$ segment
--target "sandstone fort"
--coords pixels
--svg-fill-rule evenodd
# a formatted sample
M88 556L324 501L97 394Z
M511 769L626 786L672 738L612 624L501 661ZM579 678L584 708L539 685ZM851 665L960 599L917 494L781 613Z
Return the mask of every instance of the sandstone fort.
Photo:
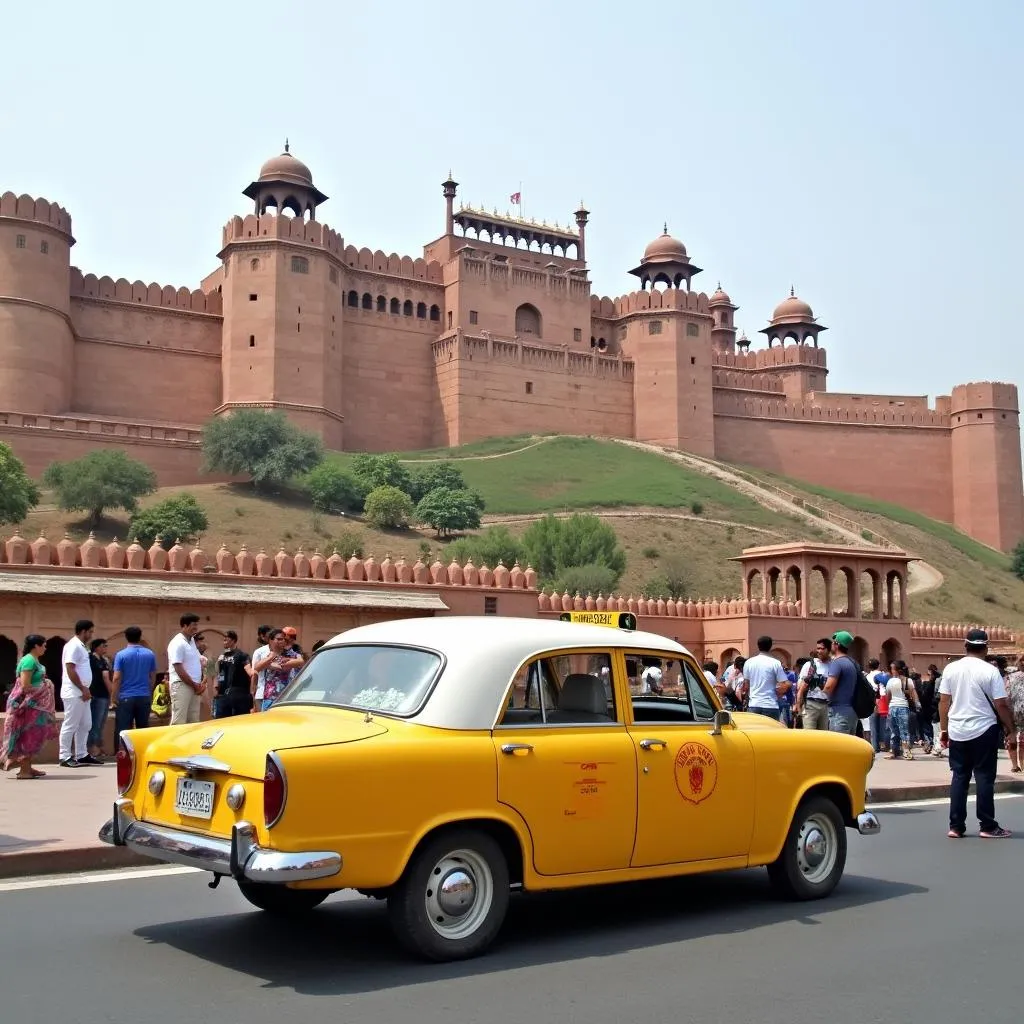
M116 280L71 266L72 218L57 204L7 192L0 197L0 435L37 475L52 459L77 457L96 447L121 447L153 466L164 486L199 480L201 424L242 407L276 408L338 450L379 451L458 445L501 433L559 432L632 438L872 496L891 498L956 527L1003 551L1024 537L1024 514L1017 388L1008 382L961 383L930 406L926 396L849 394L829 389L823 324L796 294L783 297L754 344L735 329L736 304L720 286L708 296L696 282L702 270L667 229L650 243L631 270L638 288L615 299L594 295L586 264L587 209L575 210L573 225L550 225L456 205L458 183L443 181L444 231L416 259L355 246L317 219L324 196L309 169L285 148L244 191L252 211L227 221L213 271L194 289Z

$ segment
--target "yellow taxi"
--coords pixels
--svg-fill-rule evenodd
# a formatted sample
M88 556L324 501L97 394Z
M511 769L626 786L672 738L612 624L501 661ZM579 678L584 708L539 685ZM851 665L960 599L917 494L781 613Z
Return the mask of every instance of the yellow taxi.
M443 617L378 623L344 632L317 653L268 712L193 725L125 731L117 754L118 800L100 838L162 861L191 865L234 880L251 904L275 914L310 912L333 892L347 888L385 900L398 939L414 953L440 962L482 953L500 931L513 887L529 892L764 866L775 886L792 899L815 899L831 893L844 871L848 829L874 835L880 824L864 805L872 751L861 739L832 733L788 730L768 718L725 711L687 649L661 636L585 622L483 617ZM588 616L618 625L618 615Z

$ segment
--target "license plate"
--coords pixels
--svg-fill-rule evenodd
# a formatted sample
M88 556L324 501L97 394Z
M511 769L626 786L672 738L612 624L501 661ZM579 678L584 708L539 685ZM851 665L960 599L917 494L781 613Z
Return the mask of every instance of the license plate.
M208 819L212 818L215 784L186 777L180 777L177 782L175 809L179 814Z

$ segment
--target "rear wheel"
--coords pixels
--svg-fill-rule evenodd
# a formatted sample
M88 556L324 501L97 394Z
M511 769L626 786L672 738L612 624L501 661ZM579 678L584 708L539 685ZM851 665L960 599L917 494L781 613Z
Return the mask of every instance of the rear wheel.
M795 900L811 900L825 897L833 891L843 874L847 852L845 825L842 815L836 805L827 797L813 796L802 801L794 816L779 858L768 866L769 877L775 888L785 897Z
M248 902L260 909L277 916L295 916L310 912L318 906L331 894L331 890L309 889L303 890L286 888L282 885L238 881L239 890Z
M486 833L473 829L453 829L428 840L412 857L402 877L388 896L388 912L396 937L409 950L427 959L441 961L465 959L480 954L493 942L505 918L509 901L509 872L505 857L498 843Z

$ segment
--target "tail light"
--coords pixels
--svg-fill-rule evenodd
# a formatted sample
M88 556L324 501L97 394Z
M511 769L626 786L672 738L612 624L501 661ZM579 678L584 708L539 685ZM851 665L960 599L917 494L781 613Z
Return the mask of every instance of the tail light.
M120 737L116 758L116 775L117 787L119 795L124 795L131 785L135 774L136 761L134 748L131 741L126 734L122 733Z
M280 818L284 810L287 796L287 788L285 775L283 767L276 753L271 752L267 755L263 785L263 799L265 824L267 828L273 827Z

